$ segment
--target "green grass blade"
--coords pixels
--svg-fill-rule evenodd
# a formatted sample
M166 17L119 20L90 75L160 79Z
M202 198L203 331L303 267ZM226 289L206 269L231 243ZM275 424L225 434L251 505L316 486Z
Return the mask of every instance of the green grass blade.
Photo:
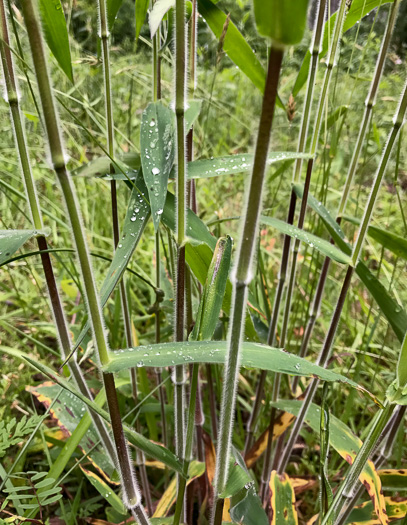
M253 83L261 92L264 92L266 75L264 68L243 36L231 20L224 40L223 48L230 58L236 65ZM224 24L226 20L226 14L213 3L209 0L198 0L198 10L218 40L222 33ZM282 109L284 106L278 97L277 103Z
M49 233L47 231L27 230L8 230L0 230L0 244L1 248L0 255L0 266L6 261L28 241L32 238L38 236L45 236Z
M301 41L304 34L306 23L308 7L308 0L285 0L282 2L279 0L253 0L255 18L258 32L262 35L270 38L275 42L279 44L288 46L296 44Z
M337 262L345 264L350 264L351 260L350 256L344 253L329 242L292 225L278 219L262 215L260 219L262 223L277 229L281 232L285 234L300 240L317 250L324 255Z
M216 328L223 301L228 278L231 261L232 247L233 242L230 236L219 239L217 243L209 269L201 298L194 328L190 336L190 340L207 340L211 339Z
M67 28L64 12L62 7L61 0L40 0L39 5L45 40L55 58L61 68L72 83L74 82L69 40Z
M140 141L141 161L144 179L148 191L150 206L154 224L155 231L157 231L163 211L167 193L168 180L175 158L175 136L174 113L160 102L155 102L149 104L143 112L140 133Z
M407 260L407 239L396 234L389 230L386 230L370 225L367 232L370 237L397 256ZM354 217L347 216L343 216L343 219L348 221L353 224L360 225L360 220Z
M149 0L136 0L135 5L135 42L137 43L142 27L146 18L147 12L149 5Z
M381 311L389 323L400 342L402 342L407 331L407 315L402 306L398 304L375 276L374 276L363 262L360 259L356 266L355 271L365 286L369 291L375 300ZM308 204L321 218L331 236L339 248L346 254L351 254L351 246L345 239L345 235L340 227L326 208L313 196L309 193L308 198ZM296 185L294 189L298 197L302 199L302 186Z
M178 365L198 363L221 364L225 363L227 352L227 341L200 341L198 342L174 342L142 346L109 352L110 363L105 367L104 372L115 372L135 366L142 367L164 367ZM252 342L244 341L242 345L242 353L241 366L260 369L297 376L310 377L316 377L324 381L346 383L352 387L367 393L375 400L375 397L362 387L344 376L333 372L283 350Z
M107 17L108 27L109 31L111 31L113 27L117 14L123 2L123 0L107 0Z

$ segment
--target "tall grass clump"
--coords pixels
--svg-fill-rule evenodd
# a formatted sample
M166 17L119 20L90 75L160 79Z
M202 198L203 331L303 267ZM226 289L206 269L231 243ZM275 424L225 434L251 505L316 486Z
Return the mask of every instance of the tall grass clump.
M0 39L3 143L0 152L0 301L0 343L3 393L0 397L0 519L6 523L137 523L278 525L372 523L386 524L407 517L407 467L405 457L405 415L407 403L406 218L405 133L407 90L405 51L398 47L406 0L317 0L258 0L237 2L206 0L109 0L65 2L58 0L0 1Z

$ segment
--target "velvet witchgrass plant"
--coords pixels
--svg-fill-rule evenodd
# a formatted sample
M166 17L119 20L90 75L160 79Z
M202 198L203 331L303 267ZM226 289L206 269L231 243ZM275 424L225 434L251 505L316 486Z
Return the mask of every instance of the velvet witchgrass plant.
M187 523L298 524L298 514L307 520L339 524L376 520L384 525L406 514L405 430L407 330L405 268L407 258L403 127L407 105L405 61L392 55L392 39L406 0L342 0L333 14L330 2L287 1L215 2L208 0L136 0L134 28L126 0L101 0L90 8L95 39L77 28L87 2L67 6L59 0L0 1L0 46L4 92L3 123L7 122L1 164L0 290L5 308L0 323L4 391L0 436L1 520L43 522L56 516L69 525L85 520L118 523ZM133 51L116 31L123 19L134 35ZM13 366L21 361L19 378ZM10 403L16 388L19 400Z

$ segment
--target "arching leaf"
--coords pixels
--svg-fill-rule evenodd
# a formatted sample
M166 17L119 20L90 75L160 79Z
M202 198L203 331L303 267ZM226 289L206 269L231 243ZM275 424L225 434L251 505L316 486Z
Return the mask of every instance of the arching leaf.
M46 42L61 68L72 83L74 82L68 34L64 12L62 7L61 0L39 0L39 8L42 21L42 25Z

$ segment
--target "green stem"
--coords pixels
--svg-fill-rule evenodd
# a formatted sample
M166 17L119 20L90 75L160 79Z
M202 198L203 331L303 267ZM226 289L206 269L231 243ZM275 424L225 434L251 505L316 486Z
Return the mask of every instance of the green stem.
M307 142L308 132L311 115L311 111L317 73L320 49L323 36L325 14L326 8L326 0L321 0L319 5L312 45L311 50L311 59L307 85L307 90L305 98L304 109L297 149L298 153L303 153ZM289 256L291 244L291 236L285 235L284 240L283 251L278 280L277 291L275 296L272 315L269 327L267 344L273 345L274 343L277 326L283 294L288 268ZM252 443L253 439L254 428L257 422L264 393L264 387L267 373L262 370L257 387L255 399L252 412L248 421L245 448L245 453L247 453ZM293 224L295 214L296 194L292 189L287 220L287 224ZM293 178L294 183L298 182L301 174L302 159L297 159L295 163ZM287 300L291 305L291 300L287 294ZM266 457L265 464L270 463ZM268 447L268 452L272 448ZM289 280L291 285L292 279Z
M191 460L191 456L193 443L193 434L195 423L195 413L196 405L199 368L199 365L193 365L190 386L190 396L188 412L186 438L185 442L184 465L184 475L179 481L176 505L174 516L173 525L179 525L183 506L186 484L188 476L189 465Z
M228 355L225 370L220 419L221 423L217 448L214 497L214 507L215 511L211 522L217 525L221 516L219 496L224 490L228 475L230 450L233 427L233 419L238 379L241 342L243 335L246 310L247 288L252 279L252 265L256 244L258 222L262 204L262 196L270 138L280 71L284 50L271 47L268 70L253 165L238 251L236 267L232 275L233 287L233 308L229 333Z
M175 29L176 33L175 48L175 106L177 134L177 168L176 191L177 200L176 219L176 236L178 248L176 271L175 317L175 341L184 341L185 313L185 250L186 214L186 176L184 119L186 99L186 42L185 19L185 0L176 0L175 15ZM174 382L175 428L175 436L176 452L179 457L184 457L185 437L185 416L184 412L185 398L185 372L183 366L176 366L173 374Z
M33 0L25 0L22 5L23 14L26 25L39 91L53 168L60 183L72 229L74 241L82 274L87 305L96 348L101 365L109 363L108 343L104 331L104 323L87 245L75 189L65 163L62 139L47 66L41 32L37 14L34 7ZM124 500L130 509L137 508L140 504L140 493L135 479L130 456L126 446L117 398L113 376L109 374L103 374L117 454L119 469L121 475Z

